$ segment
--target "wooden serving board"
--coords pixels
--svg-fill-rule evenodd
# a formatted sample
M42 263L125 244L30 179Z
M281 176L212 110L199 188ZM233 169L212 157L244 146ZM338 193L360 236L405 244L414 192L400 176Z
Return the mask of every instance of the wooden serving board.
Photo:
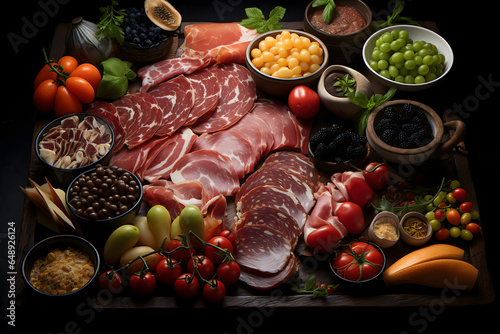
M270 291L260 291L250 288L240 282L227 290L227 295L219 306L227 308L272 307L301 307L376 306L415 306L428 305L442 294L444 290L414 286L386 287L381 280L378 284L368 289L355 290L341 285L336 294L323 298L313 298L309 295L294 293L286 283ZM163 308L202 308L208 306L201 297L187 302L174 297L172 292L159 285L151 297L141 299L134 297L126 290L109 298L99 298L99 290L96 283L88 293L88 307L117 309L126 308L142 308L146 309ZM481 231L471 242L463 242L458 245L465 249L465 259L480 271L475 288L469 291L459 291L448 299L452 305L471 305L488 304L494 300L493 286L486 262L484 239ZM35 206L26 198L24 205L24 212L17 256L16 303L25 307L35 306L39 298L27 292L21 273L22 260L31 246L38 241L51 235L50 231L37 224ZM432 161L443 173L448 179L457 177L468 193L468 197L475 208L479 208L468 164L466 146L462 141L454 152L442 157L440 161ZM318 281L329 284L335 283L334 276L329 267L327 257L312 256L306 249L303 240L300 240L295 251L301 265L295 282L304 282L312 275L316 275ZM400 241L395 246L384 250L388 267L401 256L415 249ZM44 177L41 165L32 148L29 178L43 183ZM332 115L322 109L316 120L315 126L332 121ZM33 144L38 133L49 120L38 120L34 129ZM234 200L229 197L227 214L230 221L234 215ZM302 29L302 22L290 22L283 25L288 29ZM442 118L446 121L456 118L451 111L447 110ZM422 25L433 30L438 30L434 22L422 22ZM366 223L370 222L374 212L366 212ZM182 35L179 36L178 45L182 44ZM323 174L323 180L327 182L328 176ZM383 90L382 86L374 89ZM82 301L75 301L76 305ZM189 23L184 23L182 27Z

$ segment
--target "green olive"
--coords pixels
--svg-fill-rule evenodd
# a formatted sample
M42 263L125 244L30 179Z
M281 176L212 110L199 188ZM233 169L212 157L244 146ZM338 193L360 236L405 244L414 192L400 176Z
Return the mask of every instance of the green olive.
M126 251L134 246L138 242L140 234L139 230L136 226L132 225L122 225L113 231L107 240L105 244L103 253L103 257L106 263L110 265L113 265L118 263L122 254Z

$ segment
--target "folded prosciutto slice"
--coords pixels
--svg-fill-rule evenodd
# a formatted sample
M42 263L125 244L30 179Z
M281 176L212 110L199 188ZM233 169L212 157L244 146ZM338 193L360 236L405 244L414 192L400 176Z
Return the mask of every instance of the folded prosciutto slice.
M204 190L208 193L210 198L220 195L229 196L235 195L238 191L240 187L239 180L235 170L229 158L213 150L199 150L184 155L175 165L170 175L172 182L177 183L187 180L197 180L202 183Z
M220 64L233 62L245 64L245 52L248 45L258 34L255 29L249 29L242 26L238 23L206 23L187 25L184 29L184 34L185 38L183 43L180 48L183 50L193 50L209 54L212 58L212 62Z

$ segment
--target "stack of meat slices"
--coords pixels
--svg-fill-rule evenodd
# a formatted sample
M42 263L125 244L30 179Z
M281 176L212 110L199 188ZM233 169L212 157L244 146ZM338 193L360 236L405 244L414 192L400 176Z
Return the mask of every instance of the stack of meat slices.
M293 251L302 232L308 213L313 206L315 201L313 194L320 183L316 169L309 159L302 153L294 151L280 151L272 154L265 160L261 168L249 176L236 195L236 220L233 226L236 238L236 248L234 254L236 260L242 269L240 280L254 288L264 290L273 288L283 283L295 274L298 269L298 263Z

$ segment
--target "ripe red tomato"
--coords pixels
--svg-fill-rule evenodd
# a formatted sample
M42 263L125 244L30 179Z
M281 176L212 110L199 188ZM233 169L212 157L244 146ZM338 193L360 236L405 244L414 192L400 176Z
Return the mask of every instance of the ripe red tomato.
M225 288L224 284L220 281L216 279L212 280L210 280L204 285L202 293L205 300L212 303L216 303L221 301L224 298L225 294Z
M234 233L230 230L223 230L220 234L220 236L223 236L227 238L231 243L234 250L235 244L235 237Z
M462 202L466 200L467 196L467 193L465 189L461 188L457 188L452 191L452 193L453 197L458 201Z
M170 260L166 259L162 259L157 265L155 271L156 279L161 283L169 286L174 284L176 279L182 274L182 269L180 264L177 260L173 259Z
M175 238L171 240L168 251L172 252L170 255L172 258L178 261L186 261L191 258L191 254L195 255L196 253L195 249L193 247L187 248L180 248L182 245L182 241L179 237L175 237Z
M241 274L241 270L238 264L234 261L230 261L228 262L224 262L219 265L216 270L216 277L226 286L231 286L237 282Z
M481 228L477 223L469 223L466 225L466 229L471 232L471 233L476 234L480 232Z
M383 270L384 262L384 256L377 248L370 244L363 242L354 242L341 248L332 261L332 268L342 277L351 281L362 281L370 279L376 276Z
M297 117L306 119L314 117L318 113L320 106L320 100L319 96L315 91L308 87L304 85L299 85L294 87L290 93L288 99L288 105L290 109Z
M389 178L389 171L386 165L382 163L374 162L370 162L364 169L363 175L365 180L372 189L377 190L381 190L387 187L387 185Z
M98 282L98 284L101 289L105 289L108 290L113 293L117 293L121 291L123 287L122 282L122 278L120 274L111 270L108 270L100 275ZM110 276L112 277L107 277Z
M219 264L225 259L225 255L221 253L218 249L209 245L205 246L205 255L215 264ZM223 249L227 249L228 250L232 253L233 252L233 248L231 243L226 237L220 236L216 236L209 240L209 244L215 245Z
M353 234L359 234L364 230L365 224L364 214L362 208L358 204L351 202L342 202L336 210L335 214L339 219L342 224L346 227L348 233Z
M474 205L470 202L465 202L461 203L459 207L462 212L462 213L469 212L472 210L473 206Z
M142 278L140 275L134 274L130 277L129 284L130 288L133 293L137 295L144 296L151 294L154 290L156 286L156 278L151 272L147 272Z
M53 108L54 109L56 94L58 90L58 86L56 81L52 79L47 79L37 85L36 89L33 96L33 102L36 109L42 112L47 113L52 112Z
M442 228L437 231L436 230L435 236L437 240L442 241L446 240L449 236L450 234L449 229L445 228Z
M174 290L177 296L185 299L189 299L194 297L197 293L199 289L199 282L197 278L190 273L184 273L179 276L176 280L174 284Z
M207 256L203 255L194 255L187 263L187 271L190 273L195 273L197 277L203 279L208 280L212 277L215 270L214 264ZM194 270L196 264L197 270L198 271L194 271Z
M338 229L330 225L326 224L309 233L307 237L306 243L314 252L321 253L327 253L331 251L338 246L338 242L342 239L342 235L340 233Z
M92 86L95 92L96 92L100 83L102 78L99 70L93 65L89 63L85 63L81 64L77 67L71 72L71 77L79 77L84 79L89 82Z
M372 189L364 179L357 177L353 177L350 181L350 185L346 188L349 195L351 201L357 204L362 208L363 208L367 205L373 200L374 196L374 192Z

